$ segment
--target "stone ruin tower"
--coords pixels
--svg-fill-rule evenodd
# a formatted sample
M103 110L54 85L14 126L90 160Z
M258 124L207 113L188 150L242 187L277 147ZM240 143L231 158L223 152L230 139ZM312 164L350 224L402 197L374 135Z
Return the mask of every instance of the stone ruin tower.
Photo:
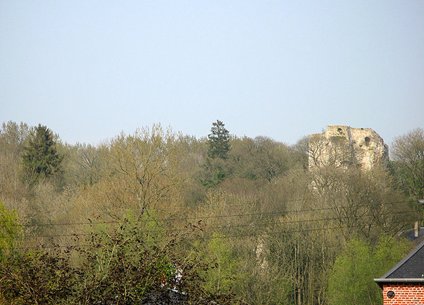
M365 170L369 170L378 165L383 165L387 163L388 159L388 147L380 136L372 128L353 128L349 126L337 125L331 125L322 133L318 134L314 134L309 137L309 170L329 166L343 168L347 168L354 166Z

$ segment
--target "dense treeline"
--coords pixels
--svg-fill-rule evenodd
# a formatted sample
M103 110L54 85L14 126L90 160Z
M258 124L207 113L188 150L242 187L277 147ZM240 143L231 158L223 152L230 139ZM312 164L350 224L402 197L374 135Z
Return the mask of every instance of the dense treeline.
M312 173L307 170L307 138L292 147L265 137L232 137L222 121L213 122L209 137L198 139L165 130L158 126L138 130L132 135L122 134L98 146L83 144L70 145L65 143L47 127L40 125L33 127L12 122L3 123L0 134L0 302L10 304L175 304L349 304L347 296L356 295L351 304L380 304L380 292L372 279L381 275L408 251L411 245L398 237L399 233L411 227L422 215L415 202L424 197L424 132L419 128L395 140L392 148L393 158L388 167L365 172L353 168L345 169L326 167ZM351 280L356 285L346 285Z

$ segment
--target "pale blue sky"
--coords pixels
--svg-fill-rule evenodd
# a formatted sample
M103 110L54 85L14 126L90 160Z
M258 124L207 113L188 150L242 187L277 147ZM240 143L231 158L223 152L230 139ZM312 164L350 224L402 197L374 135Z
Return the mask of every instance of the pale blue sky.
M186 134L200 137L208 135L212 121L223 120L230 132L238 136L266 136L292 145L304 135L319 132L329 124L343 124L374 129L390 144L394 137L424 125L424 0L304 1L262 0L129 0L125 1L57 0L0 0L0 121L23 121L31 125L45 124L68 143L83 142L97 144L122 132L131 133L137 128L158 123Z

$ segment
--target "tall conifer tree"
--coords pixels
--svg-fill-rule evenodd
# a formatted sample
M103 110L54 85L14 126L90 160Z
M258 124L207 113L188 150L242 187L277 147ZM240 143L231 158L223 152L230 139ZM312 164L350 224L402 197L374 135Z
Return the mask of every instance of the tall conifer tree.
M203 177L201 179L203 185L207 187L212 187L216 186L222 182L230 173L227 162L229 152L231 148L230 143L230 136L229 131L225 128L225 124L221 121L217 120L217 121L212 123L211 132L208 136L208 157L204 165Z
M209 146L208 155L211 158L219 158L224 160L228 158L228 154L230 150L230 138L229 131L225 128L225 124L221 121L218 120L212 124L211 130L211 134L208 135L208 142Z
M39 124L39 125L32 130L29 137L28 142L24 149L23 157L23 164L25 172L25 178L31 184L36 183L41 178L48 178L63 171L61 165L63 158L58 152L52 131L48 128Z

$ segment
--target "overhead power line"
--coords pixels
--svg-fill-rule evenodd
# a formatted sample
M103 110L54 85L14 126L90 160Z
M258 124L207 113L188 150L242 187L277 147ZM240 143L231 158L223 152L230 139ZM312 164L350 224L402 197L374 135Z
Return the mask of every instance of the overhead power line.
M244 228L249 227L256 230L265 228L269 228L273 225L278 225L280 226L292 224L300 224L326 222L339 221L343 221L350 218L347 216L342 216L340 217L333 217L317 218L305 219L287 220L275 222L265 221L256 222L241 224L224 225L220 226L214 226L213 229L218 230L228 230L240 228ZM97 233L89 233L85 232L83 233L59 234L54 234L32 235L26 237L25 240L28 240L40 238L73 237L86 236L91 236ZM182 232L187 231L187 228L172 228L172 232ZM157 230L152 229L150 230L145 230L142 232L149 233L156 233ZM364 220L364 217L373 219L373 215L363 215L360 220ZM303 228L299 230L301 231L315 230L315 228ZM404 215L410 213L410 211L399 212ZM395 222L391 221L392 224L399 223L405 223L399 221ZM388 212L381 215L385 216L392 213ZM351 225L349 227L356 227Z
M290 210L286 210L267 212L240 213L236 214L216 215L202 215L186 217L164 217L151 220L158 221L170 222L175 221L195 221L208 219L225 218L239 217L256 216L269 216L271 217L286 216L290 214L298 214L311 212L328 211L335 210L336 208L340 209L347 208L352 208L353 206L337 206L333 207L328 207L309 209ZM118 224L123 222L117 220L103 221L92 221L90 220L86 222L62 222L27 224L13 224L13 226L30 227L55 226L75 226L90 225L113 224ZM395 201L391 202L379 203L385 205L390 205L404 203L408 203L408 201ZM353 207L361 207L365 206L369 207L369 204L358 204ZM0 222L0 227L6 224ZM412 214L414 211L405 211Z
M316 228L306 228L286 230L275 230L264 232L239 232L231 234L225 234L217 236L193 236L194 239L200 240L227 239L233 239L249 237L255 237L262 236L260 237L279 235L283 236L284 234L299 233L317 231L331 231L336 230L358 228L363 227L359 225L338 225L336 226L328 226ZM86 243L81 244L77 242L76 244L56 245L42 245L30 246L16 247L22 249L41 249L45 248L49 249L56 248L60 248L83 247L92 245L94 244ZM402 222L393 222L396 224L400 224ZM86 235L91 235L90 233Z

